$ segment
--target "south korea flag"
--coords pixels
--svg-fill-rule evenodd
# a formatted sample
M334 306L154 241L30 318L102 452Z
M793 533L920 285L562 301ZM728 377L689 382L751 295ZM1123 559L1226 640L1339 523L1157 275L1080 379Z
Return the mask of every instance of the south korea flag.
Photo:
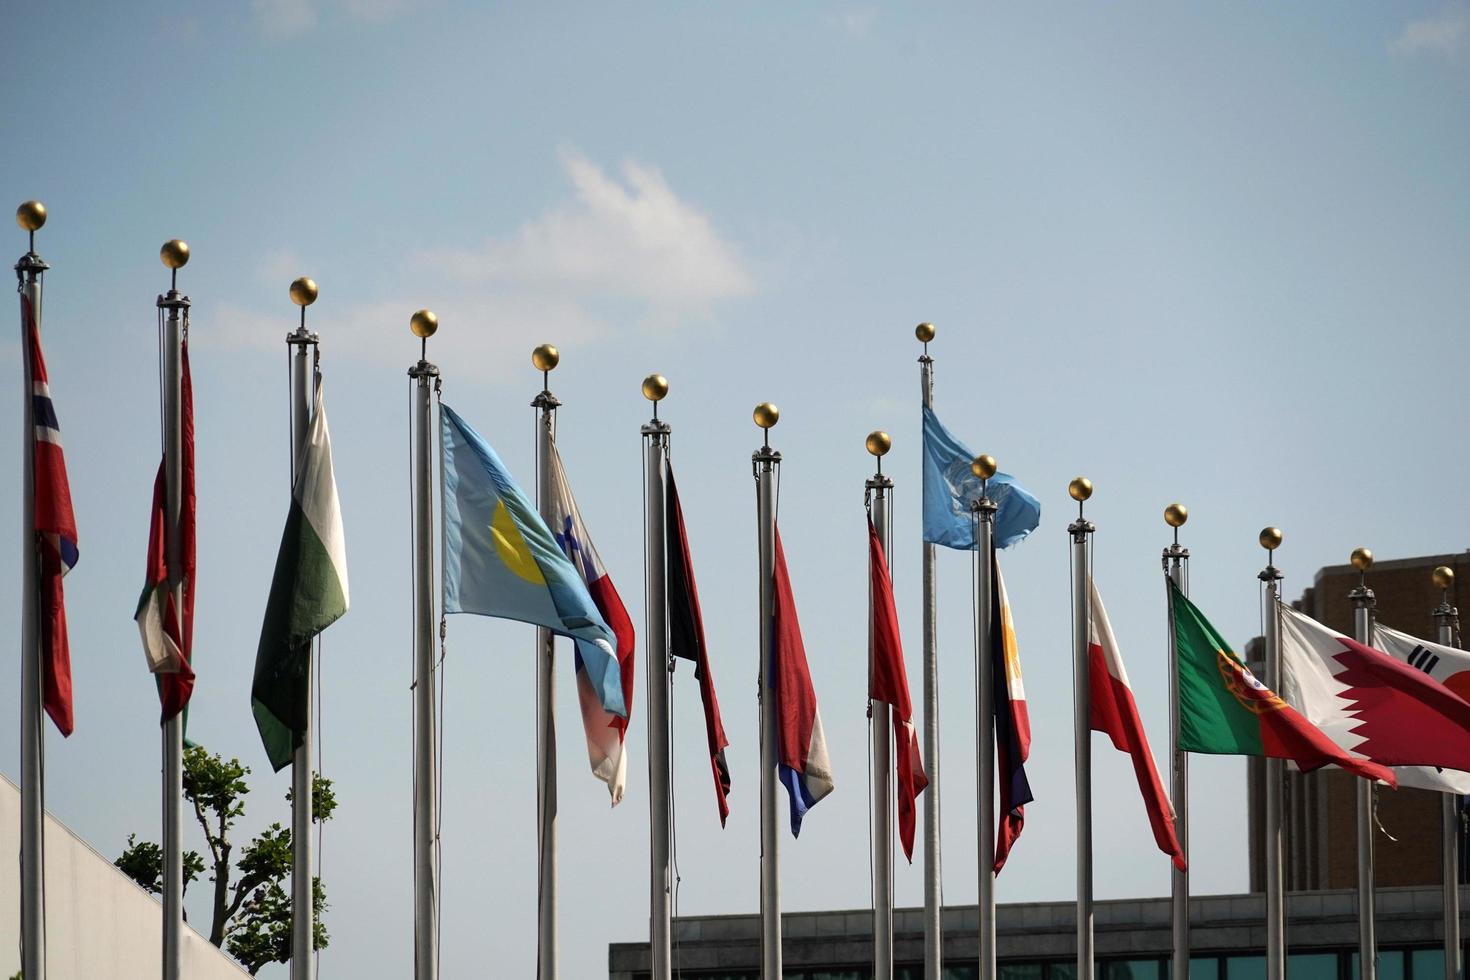
M1470 702L1470 652L1423 640L1380 624L1375 627L1375 648L1425 673L1462 698ZM1470 773L1432 767L1394 767L1400 786L1464 795L1470 793Z

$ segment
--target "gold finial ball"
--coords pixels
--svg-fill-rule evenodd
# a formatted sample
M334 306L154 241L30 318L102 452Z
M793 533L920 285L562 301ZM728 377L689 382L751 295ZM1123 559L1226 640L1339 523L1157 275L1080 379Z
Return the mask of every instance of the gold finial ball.
M1453 569L1448 566L1438 566L1433 571L1432 575L1434 584L1441 589L1449 589L1453 584L1455 576Z
M1184 504L1175 502L1167 506L1164 511L1164 520L1169 527L1179 528L1187 522L1188 516L1188 509Z
M1258 536L1258 541L1263 548L1269 551L1273 551L1281 546L1283 538L1281 530L1277 527L1265 527Z
M555 346L548 343L540 345L533 350L531 360L537 371L548 372L556 368L559 362L559 351Z
M296 305L304 307L313 304L318 296L318 287L314 280L308 277L300 277L292 282L289 290L291 301Z
M768 402L764 402L757 405L753 412L753 419L756 425L763 429L770 429L776 425L780 416L779 408L775 404Z
M1071 498L1079 502L1087 501L1093 493L1093 483L1086 477L1078 476L1069 482L1068 491Z
M888 433L880 430L875 430L866 437L865 445L868 452L875 457L882 457L891 450L892 440Z
M1371 550L1362 546L1353 550L1350 557L1351 564L1359 571L1365 571L1371 568L1374 560Z
M418 338L427 339L436 333L439 323L437 315L428 309L422 309L417 311L412 315L410 323L411 332Z
M669 382L665 377L659 374L651 374L643 380L641 388L644 397L649 401L658 402L665 398L669 390Z
M33 232L39 229L46 223L47 213L45 206L39 201L31 200L23 203L16 210L16 221L19 227L28 232Z
M915 329L915 336L921 342L926 344L932 341L936 335L936 331L934 325L928 322L924 322L917 325Z
M190 249L185 241L178 239L173 239L164 243L160 250L160 257L163 264L171 270L176 270L186 265L190 257Z
M997 470L996 458L988 454L981 454L973 459L970 468L973 475L982 480L987 480L994 476Z

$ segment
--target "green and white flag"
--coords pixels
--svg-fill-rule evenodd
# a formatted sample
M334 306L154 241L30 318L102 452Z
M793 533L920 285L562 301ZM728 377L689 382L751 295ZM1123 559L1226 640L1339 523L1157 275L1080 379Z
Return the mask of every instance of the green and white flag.
M276 772L290 764L294 749L301 745L309 717L309 680L311 640L348 610L349 600L345 544L322 390L322 380L318 373L315 385L313 418L297 464L290 510L279 550L258 648L252 687L252 710L264 745Z

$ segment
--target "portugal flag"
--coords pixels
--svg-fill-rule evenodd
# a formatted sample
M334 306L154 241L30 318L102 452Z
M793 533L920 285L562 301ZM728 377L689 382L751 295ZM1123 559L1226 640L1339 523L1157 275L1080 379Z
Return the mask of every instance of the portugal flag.
M1397 785L1391 769L1345 751L1251 674L1202 614L1169 579L1171 615L1177 645L1180 748L1196 753L1259 756L1292 760L1303 772L1333 764L1364 777Z

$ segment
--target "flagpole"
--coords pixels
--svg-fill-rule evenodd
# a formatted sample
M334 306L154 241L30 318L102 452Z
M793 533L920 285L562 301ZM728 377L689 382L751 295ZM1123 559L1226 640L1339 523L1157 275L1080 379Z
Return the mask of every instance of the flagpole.
M439 368L427 361L426 342L438 329L438 317L429 310L419 310L411 316L410 331L422 341L420 359L407 373L415 383L413 405L414 452L413 465L414 493L414 773L413 786L414 918L415 980L438 980L437 771L434 684L434 648L432 463L434 443L430 387L439 385Z
M554 663L554 634L547 627L538 627L536 640L537 710L538 908L537 980L555 980L558 974L557 955L557 792ZM559 351L552 344L541 344L532 353L533 366L543 374L543 389L530 404L539 411L537 430L537 507L543 519L552 522L551 453L555 437L556 411L561 403L549 390L549 373L559 364Z
M163 244L160 254L162 262L172 272L169 293L156 299L159 310L167 310L164 335L164 407L166 558L169 582L182 633L188 633L182 622L186 609L181 570L182 454L181 360L182 344L187 325L190 299L177 291L177 272L191 257L186 243L176 239ZM183 791L183 733L185 713L182 709L162 724L163 785L162 970L163 980L181 980L182 935L184 927L183 888L184 884L181 815Z
M35 526L34 461L35 446L34 391L30 351L32 340L24 307L28 306L39 335L44 273L49 267L34 250L34 234L46 222L46 210L39 201L27 201L17 209L17 224L28 233L28 252L14 265L24 302L21 321L23 376L22 500L21 674L21 905L22 975L44 978L46 961L44 917L44 793L43 774L44 730L42 700L43 674L40 645L37 535Z
M1461 964L1461 948L1459 910L1459 840L1460 816L1463 800L1457 793L1443 793L1442 798L1442 890L1444 946L1444 980L1459 980ZM1433 573L1433 582L1441 591L1441 602L1433 611L1439 644L1457 648L1458 611L1450 602L1449 588L1454 584L1454 570L1447 566L1438 566Z
M1265 815L1266 917L1267 937L1266 980L1285 980L1285 905L1282 850L1282 794L1284 786L1284 760L1267 757L1264 761L1265 781ZM1274 551L1283 542L1280 528L1266 527L1258 536L1259 544L1268 551L1268 564L1258 577L1265 585L1265 686L1273 691L1279 691L1281 675L1279 584L1283 574L1274 565Z
M1188 858L1188 756L1180 747L1179 681L1177 639L1171 628L1168 632L1168 667L1170 698L1171 800L1175 815L1175 832L1186 862ZM1171 865L1171 909L1172 941L1171 980L1189 980L1190 955L1189 900L1189 871ZM1163 550L1164 570L1181 594L1188 596L1188 568L1189 550L1179 544L1179 529L1188 520L1188 509L1181 503L1173 503L1165 509L1164 520L1173 530L1173 542Z
M867 705L872 751L872 828L874 962L873 980L893 980L893 841L892 820L894 805L891 727L889 721L889 705L870 697ZM891 438L886 432L874 431L867 436L866 449L876 460L876 473L865 481L865 499L885 561L890 566L890 491L894 484L881 470L882 458L891 449ZM873 618L872 597L870 589L868 679L873 677Z
M291 886L292 904L290 972L292 980L314 980L314 903L312 838L313 816L312 743L312 674L308 658L308 667L301 688L303 703L298 706L297 720L301 727L301 744L292 753L292 869ZM306 307L315 302L318 292L316 282L303 276L292 282L289 293L292 302L300 308L299 327L285 337L290 352L290 389L288 414L291 421L291 486L294 493L301 456L306 444L312 409L311 375L307 361L308 348L319 351L318 335L305 329Z
M995 457L980 454L971 463L971 473L981 480L981 496L970 505L976 522L975 566L976 570L976 703L978 934L978 980L994 980L996 972L994 868L996 849L994 674L995 585L994 580L994 521L998 506L988 496L988 481L998 469Z
M776 680L770 668L774 650L774 559L776 490L781 454L769 446L769 430L779 421L779 410L773 403L759 403L752 416L763 432L763 445L751 455L757 493L760 639L759 692L761 778L760 782L761 834L760 899L762 964L761 980L782 980L782 946L779 879L779 821Z
M1377 980L1373 838L1374 784L1372 780L1358 779L1356 787L1357 810L1359 946L1360 980ZM1365 573L1373 564L1372 552L1366 548L1356 548L1351 555L1351 564L1359 571L1359 585L1348 594L1353 604L1356 640L1367 646L1372 646L1375 597L1373 590L1366 586Z
M1076 980L1094 980L1094 934L1092 837L1089 622L1090 537L1096 526L1083 516L1084 503L1093 493L1092 481L1080 476L1069 482L1068 493L1078 504L1078 518L1068 526L1072 547L1075 777L1076 787L1077 912L1076 923L1077 955Z
M642 394L653 403L653 418L640 429L645 442L645 552L647 589L646 662L650 828L650 920L651 980L670 980L672 973L671 931L672 925L672 867L670 841L671 815L670 790L671 763L669 721L671 674L674 662L670 655L668 638L666 473L671 426L658 418L658 403L668 395L668 381L655 373L642 382Z
M924 541L922 575L923 607L923 750L929 783L924 795L924 980L942 980L942 882L940 856L940 762L938 693L936 570L936 545ZM922 406L933 409L933 360L928 351L928 343L935 338L935 329L932 323L921 323L915 329L915 336L925 347L920 358Z

